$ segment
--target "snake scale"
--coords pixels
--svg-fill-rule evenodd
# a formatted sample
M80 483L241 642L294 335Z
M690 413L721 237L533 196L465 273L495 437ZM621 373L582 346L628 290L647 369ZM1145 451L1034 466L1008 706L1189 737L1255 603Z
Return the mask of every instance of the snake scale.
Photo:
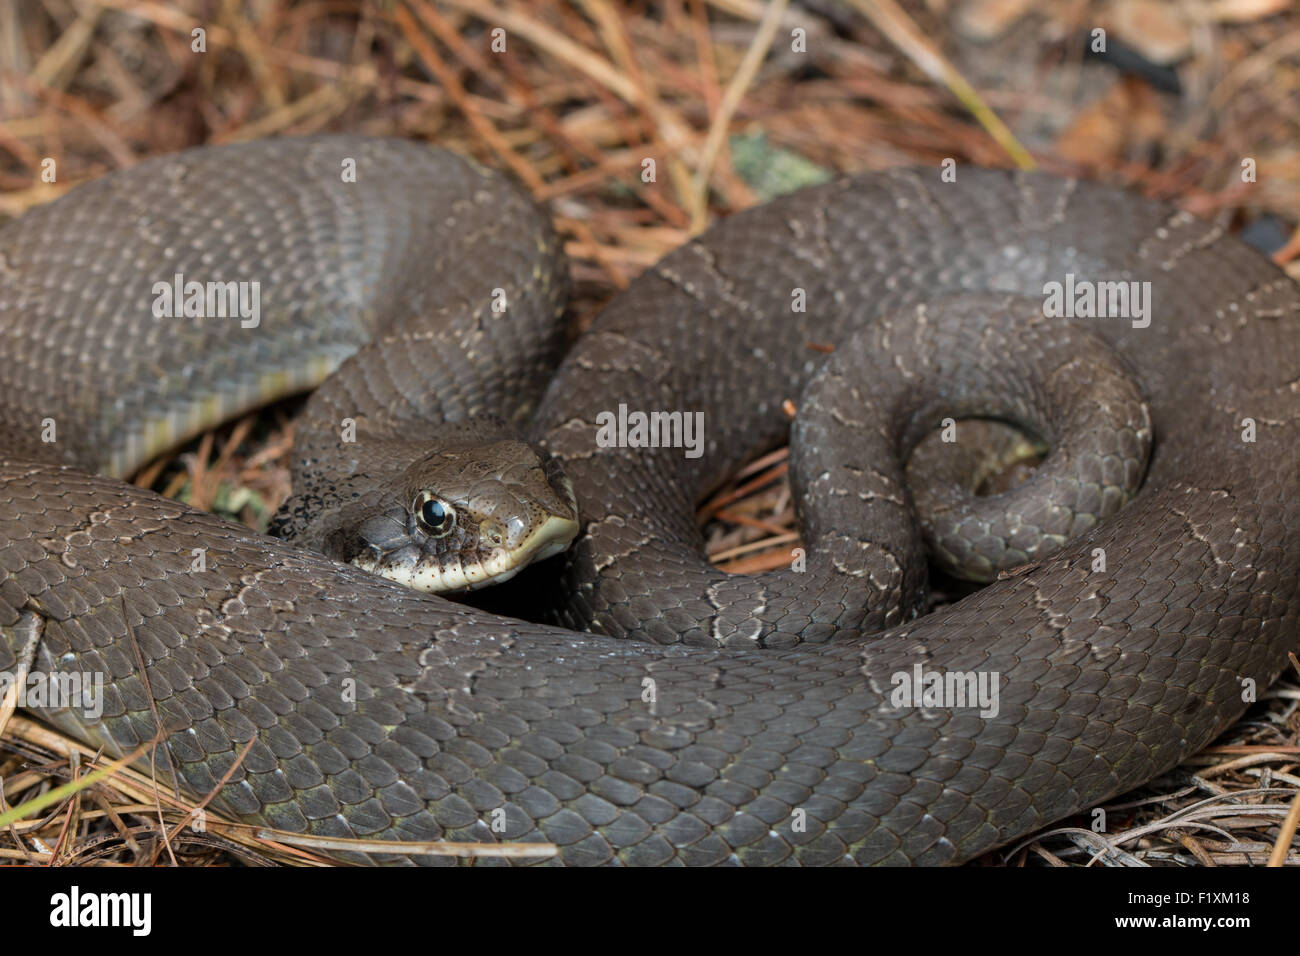
M1130 193L1030 172L899 170L835 180L728 218L649 269L611 302L558 364L567 281L557 238L543 213L494 173L418 143L331 136L206 148L148 161L91 183L2 227L0 246L0 668L106 674L103 715L49 707L47 719L117 754L163 738L155 767L198 798L219 787L213 806L283 830L377 840L546 841L563 864L941 864L961 862L1151 779L1202 747L1245 709L1245 681L1262 688L1279 673L1300 629L1300 297L1290 278L1218 226ZM562 466L579 504L582 530L565 556L530 568L553 623L529 623L414 590L118 481L157 452L244 409L321 382L305 407L294 467L310 465L347 419L424 441L492 425L493 441L516 428L529 442L491 446ZM1007 418L1053 441L1033 480L1064 487L1070 507L1028 505L1014 520L976 516L993 498L941 497L981 554L1004 553L989 585L930 615L903 457L948 415ZM807 564L753 576L726 575L706 563L692 506L741 462L792 432L785 402L795 403L793 485L822 503L800 507ZM1045 317L1044 288L1065 279L1149 282L1150 321ZM259 283L260 318L156 315L156 284L174 277ZM598 417L620 408L702 414L696 451L597 440ZM915 671L993 675L1000 697L992 711L939 698L901 707L891 695ZM361 862L449 863L449 856L344 853ZM367 438L340 480L359 501ZM308 485L287 513L290 525L329 492ZM1082 426L1081 447L1055 430ZM1091 415L1120 415L1104 434Z

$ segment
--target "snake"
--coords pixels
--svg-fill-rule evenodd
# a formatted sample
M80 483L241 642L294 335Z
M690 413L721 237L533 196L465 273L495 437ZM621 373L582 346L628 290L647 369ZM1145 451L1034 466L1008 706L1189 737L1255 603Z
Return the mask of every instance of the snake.
M145 762L181 792L238 820L339 842L329 854L364 864L725 865L946 865L971 860L1152 780L1208 744L1279 674L1300 633L1300 299L1287 273L1214 222L1126 190L1043 173L966 167L893 169L837 178L723 218L632 280L572 342L565 317L570 281L557 229L519 186L475 162L412 140L325 135L209 146L147 160L79 186L0 229L0 673L101 675L100 707L51 698L27 707L89 745ZM253 407L309 391L295 425L292 496L266 535L123 481L154 456ZM788 439L801 539L786 566L756 574L728 574L708 562L695 507L745 462ZM989 494L955 478L913 478L918 461L958 462L985 421L1049 448L1024 482ZM931 563L980 583L934 607ZM492 851L536 842L538 857Z

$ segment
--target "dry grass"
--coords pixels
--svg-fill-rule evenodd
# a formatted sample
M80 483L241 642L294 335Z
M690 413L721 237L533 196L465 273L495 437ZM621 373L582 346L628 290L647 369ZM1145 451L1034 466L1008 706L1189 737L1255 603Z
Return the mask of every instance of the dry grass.
M654 5L606 0L401 0L377 5L336 0L249 3L31 0L0 6L0 215L9 216L141 157L201 143L341 129L432 140L510 171L551 207L573 261L575 329L641 270L719 215L830 172L955 159L989 166L1027 162L1131 185L1205 215L1293 223L1300 212L1300 17L1256 0L1202 5L1206 21L1126 32L1125 16L1138 2L1052 4L1000 25L999 17L1030 4L980 2L763 4L757 0L672 0ZM1107 806L1104 838L1084 819L981 863L1259 865L1290 844L1300 800L1299 685L1291 674L1214 745L1166 777ZM0 832L0 858L33 863L151 864L320 863L321 856L208 814L193 828L194 806L134 771L120 770ZM221 429L137 477L138 482L261 526L286 492L289 406ZM714 558L731 571L751 572L786 562L796 532L780 453L750 467L702 510ZM103 764L79 744L26 718L0 714L1 813ZM1181 98L1083 57L1082 32L1101 23L1119 41L1188 48L1177 67ZM1259 183L1243 187L1238 170L1247 156L1259 163ZM1285 263L1300 251L1298 234L1275 254ZM57 159L57 182L40 180L45 157ZM656 161L655 182L640 179L645 159ZM505 53L491 49L494 29L504 29ZM192 50L194 29L204 30L205 52ZM806 53L792 49L792 31L802 31Z

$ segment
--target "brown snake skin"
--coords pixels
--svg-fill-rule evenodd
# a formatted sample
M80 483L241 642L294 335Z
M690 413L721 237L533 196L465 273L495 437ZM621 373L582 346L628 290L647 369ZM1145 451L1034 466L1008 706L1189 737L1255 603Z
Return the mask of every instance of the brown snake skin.
M1244 710L1243 681L1263 689L1279 672L1300 631L1300 295L1283 272L1216 226L1125 192L1038 175L959 168L955 184L926 169L870 174L804 191L728 219L651 269L612 302L550 377L565 289L556 238L543 217L499 178L417 143L330 137L206 149L139 164L7 224L0 237L0 669L99 671L109 678L102 721L48 711L58 725L124 753L165 730L156 768L204 796L256 739L213 805L285 830L389 840L550 841L564 864L958 863L1153 778L1203 746ZM332 422L367 412L459 419L491 413L522 422L562 461L578 495L585 530L568 556L535 570L559 594L561 628L498 617L397 586L91 471L123 473L210 421L307 385L373 337L309 402L308 413ZM906 564L918 538L895 463L835 452L802 417L812 406L899 455L948 408L978 410L964 368L1020 334L998 324L1002 308L1024 326L1024 360L1067 325L1120 353L1148 402L1154 445L1145 484L1128 505L1064 548L934 614L915 618L924 576ZM795 488L828 483L844 510L807 513L808 567L742 578L709 568L691 506L742 460L786 434L785 398L797 402ZM153 282L191 278L261 282L261 322L153 317ZM595 415L620 407L703 412L704 452L597 446ZM1066 278L1150 281L1152 320L1043 318L1043 286ZM995 674L1000 708L891 705L892 676L915 668ZM1136 431L1089 446L1098 470L1124 468ZM1092 373L1066 361L1044 375L1067 394ZM836 403L858 380L884 421ZM818 392L803 389L826 359L820 343L841 344ZM357 182L340 181L343 159L356 159Z

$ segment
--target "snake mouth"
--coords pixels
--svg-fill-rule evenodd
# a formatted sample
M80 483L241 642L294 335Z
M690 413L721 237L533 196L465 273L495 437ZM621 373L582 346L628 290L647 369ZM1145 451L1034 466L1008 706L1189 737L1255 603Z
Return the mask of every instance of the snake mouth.
M371 546L350 560L353 566L413 589L430 593L450 593L476 590L510 580L526 566L559 554L566 550L578 534L579 522L567 516L551 515L530 532L517 546L509 549L498 547L482 549L476 548L449 554L423 554L412 545L385 552Z

